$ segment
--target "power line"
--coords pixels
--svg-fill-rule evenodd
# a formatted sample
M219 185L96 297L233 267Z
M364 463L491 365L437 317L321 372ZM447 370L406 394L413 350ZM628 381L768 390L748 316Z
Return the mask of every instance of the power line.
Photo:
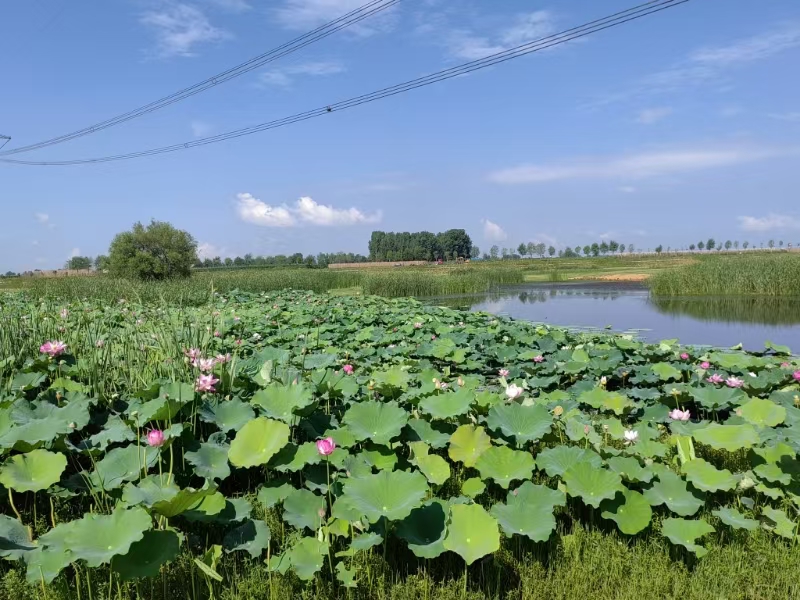
M11 139L11 137L10 136L0 135L0 141L4 141L2 143L2 145L0 145L0 149L6 145Z
M106 120L63 135L6 151L0 152L0 156L8 156L39 149L69 141L104 130L150 113L195 95L275 61L323 39L341 30L352 26L403 1L401 0L371 0L360 7L301 36L202 81L142 106Z
M93 158L62 161L29 161L9 159L0 159L0 161L17 164L44 166L61 166L97 163L131 159L177 151L219 142L285 126L365 104L463 75L571 41L607 29L686 3L691 0L652 0L645 3L600 19L470 62L366 94L279 119L197 140L130 153Z

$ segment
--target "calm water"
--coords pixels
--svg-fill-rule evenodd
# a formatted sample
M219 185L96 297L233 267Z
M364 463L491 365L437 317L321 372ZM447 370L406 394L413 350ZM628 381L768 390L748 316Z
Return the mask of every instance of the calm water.
M531 321L571 327L603 329L609 327L616 331L632 332L649 341L677 338L684 344L731 346L741 343L747 349L762 349L765 341L788 345L796 354L800 349L800 298L703 297L681 298L651 298L647 289L639 284L597 283L575 283L571 284L532 284L508 287L490 293L431 299L431 303L493 313Z

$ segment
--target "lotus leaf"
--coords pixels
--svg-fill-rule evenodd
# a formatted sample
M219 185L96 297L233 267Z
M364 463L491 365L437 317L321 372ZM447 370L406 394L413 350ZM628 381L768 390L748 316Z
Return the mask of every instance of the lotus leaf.
M203 497L180 516L191 521L208 522L214 521L227 508L227 499L218 491L214 493Z
M483 481L479 477L474 477L465 480L462 484L461 490L464 495L471 498L474 498L485 491L486 487Z
M119 448L115 448L108 452L104 458L95 464L95 470L90 475L90 481L96 487L106 490L110 490L120 487L126 482L138 479L142 473L153 467L158 461L159 456L158 449L134 444Z
M704 547L696 544L696 540L710 533L715 532L715 528L702 519L692 520L673 518L667 518L662 523L662 534L670 540L673 544L684 546L688 551L695 553L698 557L702 557L708 552Z
M339 562L336 566L336 576L338 581L346 588L353 588L358 587L355 578L357 573L352 569L348 570L346 566L343 562Z
M324 520L324 512L326 509L326 502L325 498L307 490L299 489L301 490L295 490L288 494L283 503L284 510L283 517L284 521L299 529L307 528L313 531L317 529Z
M503 488L507 489L512 481L530 479L532 475L535 464L534 460L530 453L516 450L501 446L493 446L483 452L474 466L480 471L482 479L492 479Z
M752 425L725 425L717 423L712 423L702 429L699 429L694 432L694 438L698 441L710 446L715 449L724 449L732 452L744 448L748 448L758 443L759 439L757 432Z
M415 508L419 506L428 489L425 477L417 472L389 471L382 471L377 474L373 474L358 478L344 480L344 495L355 510L366 516L369 521L373 523L382 517L386 517L389 521L404 519Z
M448 508L446 503L437 499L432 499L421 506L412 510L408 516L397 524L397 535L408 543L409 548L416 557L429 559L435 558L444 552L445 548L443 543L447 530Z
M45 489L58 482L67 464L66 456L59 454L39 449L24 454L12 456L0 469L0 484L17 492L38 491Z
M489 429L501 431L504 435L515 438L518 444L538 440L550 431L553 422L553 418L549 411L542 405L525 406L516 403L497 405L491 408L488 414L487 422Z
M427 445L422 442L410 442L414 456L411 462L420 469L431 484L442 485L450 476L450 467L448 462L440 456L429 454L429 449Z
M712 511L712 514L720 519L725 524L735 529L744 529L752 531L758 528L758 521L748 518L737 510L729 507L724 508Z
M652 371L663 381L668 381L672 380L679 381L682 379L682 372L671 364L662 362L652 365Z
M723 490L727 491L733 489L737 485L739 478L735 476L727 469L719 470L702 458L696 458L683 464L682 470L688 480L696 489L708 492L715 492Z
M175 484L173 479L164 474L162 475L150 475L141 479L137 484L130 483L125 486L122 497L123 502L129 505L136 505L140 504L151 508L156 502L168 500L176 496L179 491L179 487Z
M291 566L300 580L310 580L323 567L324 559L328 552L328 544L320 541L313 537L304 537L297 542L287 553L287 557L290 561Z
M201 443L197 451L190 451L185 453L185 460L194 467L195 474L201 477L211 480L215 479L222 480L226 479L230 474L230 468L228 462L229 445L211 442Z
M35 549L25 554L24 558L27 566L26 575L27 582L32 585L39 584L43 581L48 584L52 582L64 568L66 568L74 559L70 552L67 550L53 552L47 551L40 546Z
M253 558L258 558L268 546L270 541L271 535L270 529L265 522L246 519L243 524L237 527L226 534L223 540L223 547L226 553L238 551L246 551Z
M747 422L759 427L774 427L784 422L786 418L786 409L770 400L759 398L753 398L740 406L739 413Z
M462 425L451 435L448 453L451 460L462 462L465 467L474 467L481 454L491 446L491 439L486 433L483 427L468 425Z
M251 467L267 463L289 440L289 427L284 423L263 417L259 417L249 422L239 430L231 444L228 456L230 463L237 467Z
M633 482L640 482L649 483L653 477L653 473L651 469L647 467L643 467L638 459L631 457L611 457L607 462L610 469L618 474L624 479Z
M710 410L714 410L720 408L726 408L740 403L747 395L740 389L724 387L718 388L711 386L705 386L698 388L691 388L691 394L695 401L703 407Z
M797 536L798 525L789 518L783 510L777 509L770 507L764 507L762 514L770 523L771 530L777 535L792 540Z
M400 434L408 419L408 413L395 402L387 402L367 401L354 404L348 409L343 418L343 422L353 434L358 441L369 440L377 444L389 444L392 439Z
M760 479L774 483L779 483L783 485L788 485L791 481L791 476L788 474L783 472L776 464L771 463L767 463L756 466L753 471Z
M641 493L631 490L625 489L614 499L603 503L604 511L600 514L604 518L615 521L620 531L628 535L634 535L645 529L650 523L652 516L651 506Z
M383 537L373 532L368 532L354 537L349 548L354 552L365 551L380 544L384 541Z
M434 449L444 448L450 439L452 431L443 430L446 425L442 424L432 424L426 421L419 419L410 419L408 422L408 434L407 438L411 441L420 441L424 442Z
M595 451L574 446L566 446L562 445L544 450L536 456L536 462L539 468L545 470L548 476L553 477L563 476L566 471L574 465L585 463L589 465L591 468L598 469L602 467L602 459Z
M266 508L270 508L283 501L294 489L292 485L283 479L277 479L264 483L259 489L257 495L257 500Z
M204 497L214 494L217 488L213 486L200 489L189 488L191 487L181 489L173 496L167 499L158 500L151 505L155 512L168 518L171 518L183 513L197 505Z
M36 549L36 545L31 542L27 528L19 521L6 515L0 515L0 556L9 560L17 560L32 550Z
M431 416L431 418L443 420L465 414L469 411L471 405L475 399L475 393L468 389L460 389L454 392L432 395L425 398L419 404L420 409Z
M602 388L598 387L589 391L583 392L578 398L580 403L589 405L596 409L601 410L613 411L617 415L621 415L628 409L634 406L634 403L624 395L617 392L610 392Z
M296 413L310 406L314 401L311 391L302 384L281 385L276 383L272 383L264 389L260 390L254 394L251 402L262 408L265 414L269 417L291 424L295 418Z
M180 541L178 535L172 530L151 530L144 532L142 539L131 544L129 551L123 555L115 555L112 561L112 568L120 577L122 581L126 581L140 578L155 577L159 572L162 565L175 558L180 550Z
M500 544L500 535L497 521L478 504L465 505L461 504L450 506L450 519L445 538L443 542L444 548L454 552L463 558L468 565L485 556L499 550Z
M644 491L644 497L653 507L664 503L673 512L682 516L692 516L703 504L703 500L688 490L686 482L673 472L666 470L658 473L659 480L650 488Z
M518 488L508 493L506 503L496 504L492 507L490 512L497 520L507 536L524 535L534 541L541 542L547 541L555 528L556 522L553 513L555 506L565 506L566 498L564 492L539 485L526 481Z
M321 461L321 456L314 442L307 442L298 446L292 443L287 444L270 460L269 467L281 472L295 472L303 469L306 465L313 464L317 464Z
M221 431L226 433L232 430L237 431L241 429L244 425L255 417L255 412L251 406L237 398L230 399L232 400L218 401L205 401L198 411L198 414L203 421L215 424Z
M572 466L564 473L563 478L567 491L570 496L580 497L586 503L597 508L603 500L614 498L617 492L623 490L619 474L602 468L597 468L586 462L580 462Z

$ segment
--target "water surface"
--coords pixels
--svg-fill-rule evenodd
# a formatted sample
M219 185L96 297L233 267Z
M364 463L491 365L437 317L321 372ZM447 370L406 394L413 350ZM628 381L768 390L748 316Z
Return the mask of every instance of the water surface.
M788 345L795 352L800 351L800 298L740 297L651 298L648 289L640 284L602 283L531 284L505 287L489 293L428 299L431 303L492 313L530 321L562 326L632 332L649 341L677 338L684 344L731 346L741 343L747 349L762 349L765 341Z

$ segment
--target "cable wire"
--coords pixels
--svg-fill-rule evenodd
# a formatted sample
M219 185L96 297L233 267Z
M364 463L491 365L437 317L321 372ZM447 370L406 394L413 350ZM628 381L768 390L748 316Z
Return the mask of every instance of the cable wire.
M247 73L284 57L394 6L403 0L372 0L360 7L301 36L202 81L142 106L106 120L60 136L1 152L0 156L9 156L59 144L104 130L169 106Z
M2 149L11 139L11 137L9 136L0 135L0 140L6 140L4 141L3 142L1 146L0 144L0 149Z
M691 0L651 0L651 1L594 21L502 51L486 57L366 94L275 120L191 141L131 153L92 158L61 161L29 161L9 159L0 159L3 162L18 164L42 166L64 166L82 164L90 164L138 158L177 151L219 142L289 125L375 101L463 75L571 41L607 29L686 3Z

